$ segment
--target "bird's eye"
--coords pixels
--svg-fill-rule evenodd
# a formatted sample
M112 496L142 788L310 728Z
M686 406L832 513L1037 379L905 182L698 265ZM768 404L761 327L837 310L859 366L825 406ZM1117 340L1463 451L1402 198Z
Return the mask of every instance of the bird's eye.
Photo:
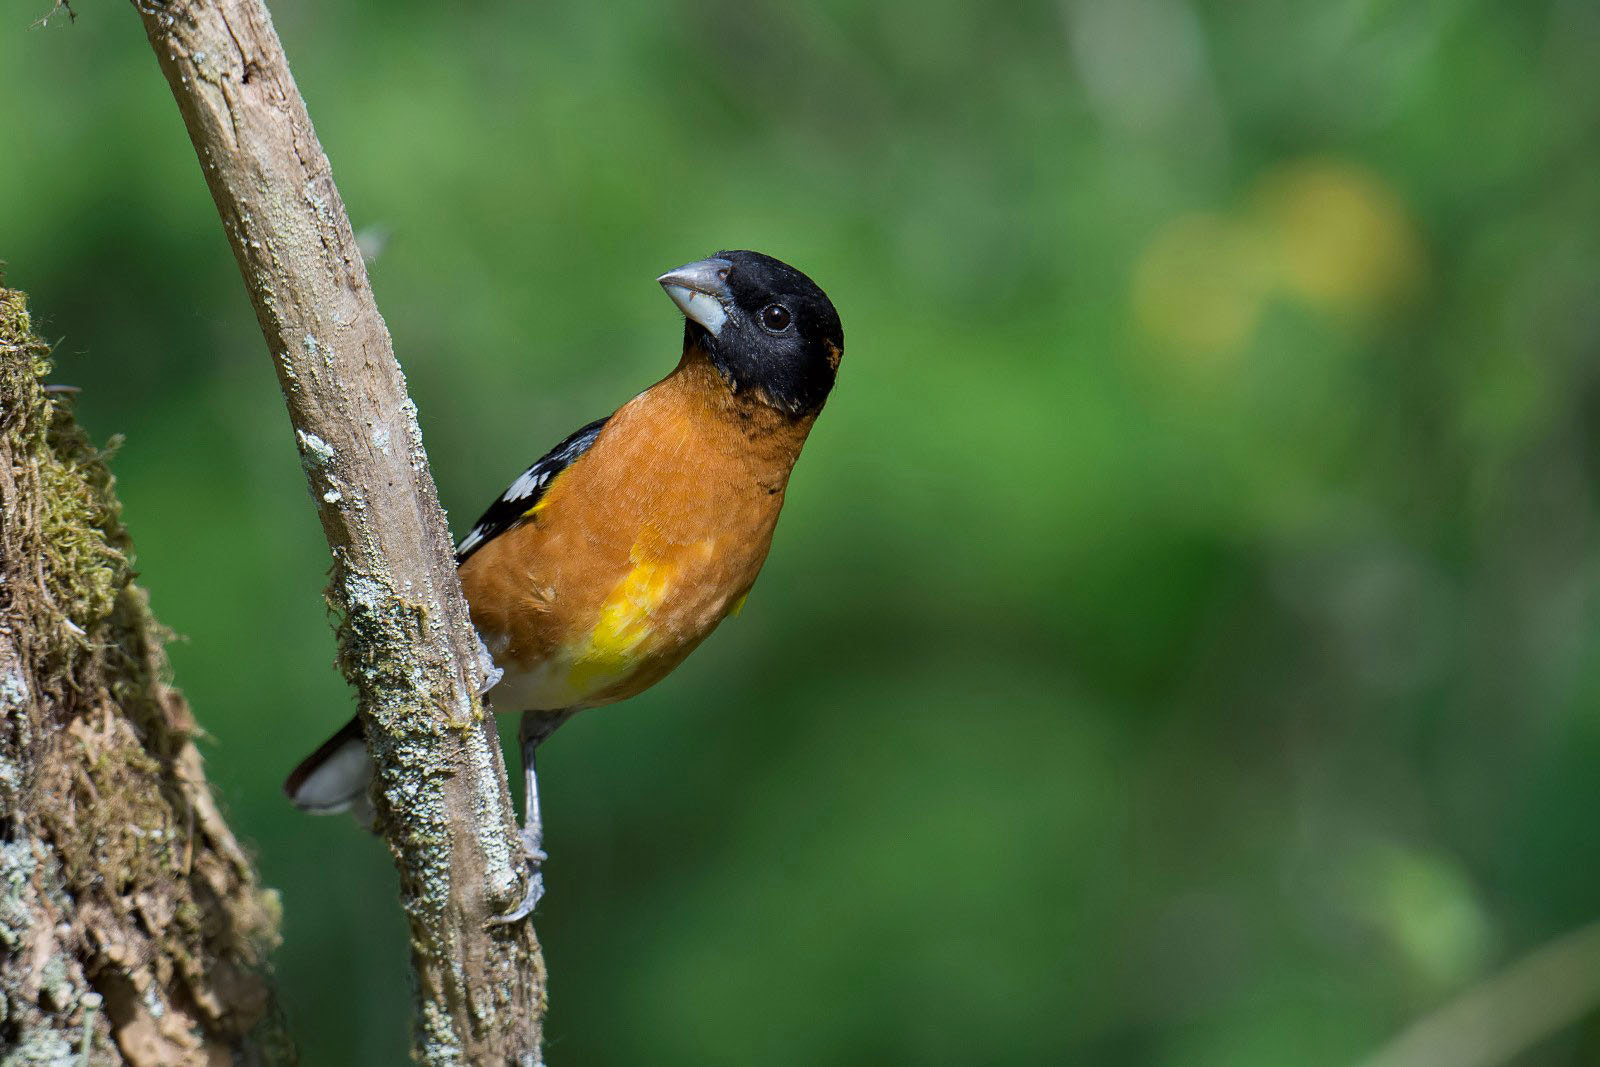
M761 320L764 327L774 332L780 332L788 326L791 320L790 312L784 306L777 304L769 304L761 311Z

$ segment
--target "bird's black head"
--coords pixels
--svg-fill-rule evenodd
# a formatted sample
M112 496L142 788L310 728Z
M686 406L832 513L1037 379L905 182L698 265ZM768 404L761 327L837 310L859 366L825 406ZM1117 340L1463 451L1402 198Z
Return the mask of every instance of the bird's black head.
M724 251L665 274L658 281L686 316L686 343L702 347L734 393L750 390L775 407L797 417L817 412L833 386L843 347L842 325L834 306L820 288L803 273L774 258L751 250Z

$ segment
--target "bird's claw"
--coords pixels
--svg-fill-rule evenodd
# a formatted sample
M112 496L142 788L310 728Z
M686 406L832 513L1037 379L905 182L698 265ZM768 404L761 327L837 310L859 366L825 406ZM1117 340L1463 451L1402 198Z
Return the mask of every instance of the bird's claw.
M542 834L537 830L531 830L525 826L520 828L518 837L525 856L537 870L549 858L542 848Z
M530 869L522 899L511 908L489 919L487 925L492 926L512 924L525 918L533 912L545 893L542 872L542 865L548 857L541 847L538 837L524 827L519 835L519 840Z
M536 866L530 873L522 899L515 906L489 919L486 925L491 926L509 925L523 920L533 912L544 894L542 873Z

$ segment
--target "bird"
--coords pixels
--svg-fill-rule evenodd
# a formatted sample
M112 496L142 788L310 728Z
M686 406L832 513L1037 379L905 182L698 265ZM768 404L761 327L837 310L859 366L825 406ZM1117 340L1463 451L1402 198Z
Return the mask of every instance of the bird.
M521 713L518 735L526 786L521 841L532 870L522 900L496 919L512 923L532 912L543 893L543 825L539 807L535 752L542 743L577 712L634 697L666 677L727 617L740 611L768 555L792 470L836 379L844 348L841 320L830 298L806 274L771 256L748 250L727 250L667 272L656 280L685 317L681 357L671 373L606 416L581 427L524 470L484 512L456 547L457 572L479 637L494 666L484 700L497 714ZM358 719L354 718L291 772L284 790L295 805L313 814L350 811L370 827L372 767Z

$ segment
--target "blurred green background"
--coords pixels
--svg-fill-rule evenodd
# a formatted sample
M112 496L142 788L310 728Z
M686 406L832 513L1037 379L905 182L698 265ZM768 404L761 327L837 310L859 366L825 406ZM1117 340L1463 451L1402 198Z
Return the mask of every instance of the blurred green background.
M355 224L381 252L371 267L456 533L534 456L671 369L681 328L654 275L725 246L762 248L812 273L840 307L849 343L839 385L797 471L772 557L746 611L655 691L573 722L544 751L550 891L538 917L551 971L550 1059L556 1064L1348 1064L1372 1053L1408 1024L1600 913L1600 450L1600 8L1590 0L1068 0L1053 4L740 2L607 7L278 1L273 12ZM208 731L209 772L285 906L281 988L309 1064L399 1063L407 1046L407 963L388 855L346 820L299 816L278 794L283 773L350 713L320 595L328 561L265 351L179 117L128 5L79 3L79 20L29 29L49 0L7 0L0 36L0 246L96 436L127 435L115 467L155 609L180 634L175 671ZM1600 1021L1581 993L1572 1011L1515 1042L1523 1063L1600 1063ZM1565 988L1596 985L1592 957Z

